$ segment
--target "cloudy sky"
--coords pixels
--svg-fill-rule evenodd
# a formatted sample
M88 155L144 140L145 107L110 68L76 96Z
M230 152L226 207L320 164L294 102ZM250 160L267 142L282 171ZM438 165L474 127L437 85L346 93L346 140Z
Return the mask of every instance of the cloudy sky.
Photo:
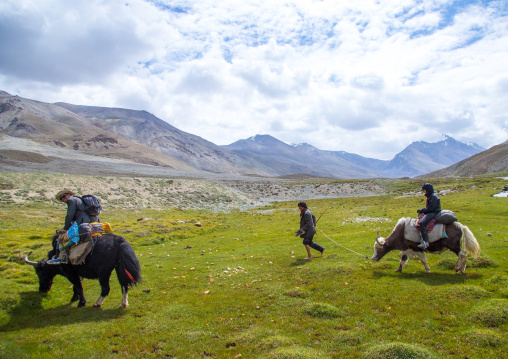
M486 148L508 140L508 2L504 0L321 0L123 0L1 0L0 5L0 89L19 96L42 101L146 110L184 131L198 135L221 146L259 134L269 134L287 143L308 143L320 149L345 151L380 159L390 159L413 141L437 141L443 133L463 142L474 142Z

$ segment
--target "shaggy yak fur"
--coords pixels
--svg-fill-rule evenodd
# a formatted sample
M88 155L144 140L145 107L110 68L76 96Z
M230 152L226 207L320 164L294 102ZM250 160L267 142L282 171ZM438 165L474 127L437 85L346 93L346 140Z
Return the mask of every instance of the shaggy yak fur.
M466 268L466 261L467 255L466 251L476 257L480 251L480 247L475 237L468 227L458 222L453 223L445 226L445 231L448 237L430 243L426 251L432 253L440 254L448 249L458 255L458 259L455 266L455 270L459 273L464 273ZM398 250L402 252L402 256L400 262L399 267L395 272L402 272L403 266L411 256L417 255L423 263L426 273L430 273L430 267L428 266L424 251L417 247L420 243L409 240L405 238L405 226L407 222L406 218L401 218L391 233L386 239L379 236L379 231L374 246L374 254L372 260L378 261L386 254L393 250ZM463 241L465 250L460 247Z
M122 300L121 307L124 308L128 306L127 294L129 287L141 282L141 271L139 263L132 247L123 237L111 233L100 236L92 251L86 258L84 264L79 265L63 264L55 265L47 264L47 260L42 260L37 262L33 262L27 259L31 252L25 257L25 262L34 266L39 279L39 292L48 292L53 284L53 280L56 275L64 275L73 285L74 294L71 301L79 300L78 306L85 306L86 302L81 281L81 277L91 279L98 279L101 286L101 295L93 307L98 307L102 306L104 300L110 291L109 279L113 270L115 270L122 290ZM56 251L57 236L53 237L53 249L48 252L48 259L52 258Z

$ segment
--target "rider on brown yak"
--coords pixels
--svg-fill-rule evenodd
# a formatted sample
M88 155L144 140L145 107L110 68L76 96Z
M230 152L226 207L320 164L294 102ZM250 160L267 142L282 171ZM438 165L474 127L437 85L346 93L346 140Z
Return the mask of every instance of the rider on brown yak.
M425 249L429 247L428 239L427 226L431 220L435 218L436 216L441 210L440 198L435 194L433 186L429 183L425 183L422 187L422 190L427 198L426 203L426 208L418 209L416 213L424 215L419 220L419 227L421 235L422 243L417 247Z

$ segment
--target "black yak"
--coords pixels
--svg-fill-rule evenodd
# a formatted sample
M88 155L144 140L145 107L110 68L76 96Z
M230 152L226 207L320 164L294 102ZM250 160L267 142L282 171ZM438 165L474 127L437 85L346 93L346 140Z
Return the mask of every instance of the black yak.
M110 289L109 280L113 269L115 269L122 291L122 298L121 307L124 308L128 306L128 289L137 283L141 283L141 272L139 262L132 247L123 237L111 233L107 233L99 237L92 251L86 258L84 263L80 265L62 264L53 265L47 264L47 260L35 262L29 260L28 258L31 252L25 258L26 263L34 266L39 279L39 292L48 292L51 288L55 276L59 274L65 276L73 285L74 294L71 301L79 300L78 306L85 306L86 302L81 281L81 277L91 279L98 279L101 286L101 295L93 306L96 307L101 307L105 298L109 293ZM53 249L48 252L48 259L52 258L55 253L57 235L53 239Z

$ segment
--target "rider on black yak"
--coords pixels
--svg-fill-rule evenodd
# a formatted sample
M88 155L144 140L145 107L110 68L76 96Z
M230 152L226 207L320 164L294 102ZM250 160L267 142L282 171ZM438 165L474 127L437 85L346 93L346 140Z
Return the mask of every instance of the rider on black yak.
M425 215L419 220L419 227L421 234L422 244L418 245L419 248L428 248L428 241L427 226L431 220L435 218L436 216L441 210L440 198L435 194L433 186L429 183L425 183L422 187L422 190L427 198L426 203L426 208L418 209L416 213Z

